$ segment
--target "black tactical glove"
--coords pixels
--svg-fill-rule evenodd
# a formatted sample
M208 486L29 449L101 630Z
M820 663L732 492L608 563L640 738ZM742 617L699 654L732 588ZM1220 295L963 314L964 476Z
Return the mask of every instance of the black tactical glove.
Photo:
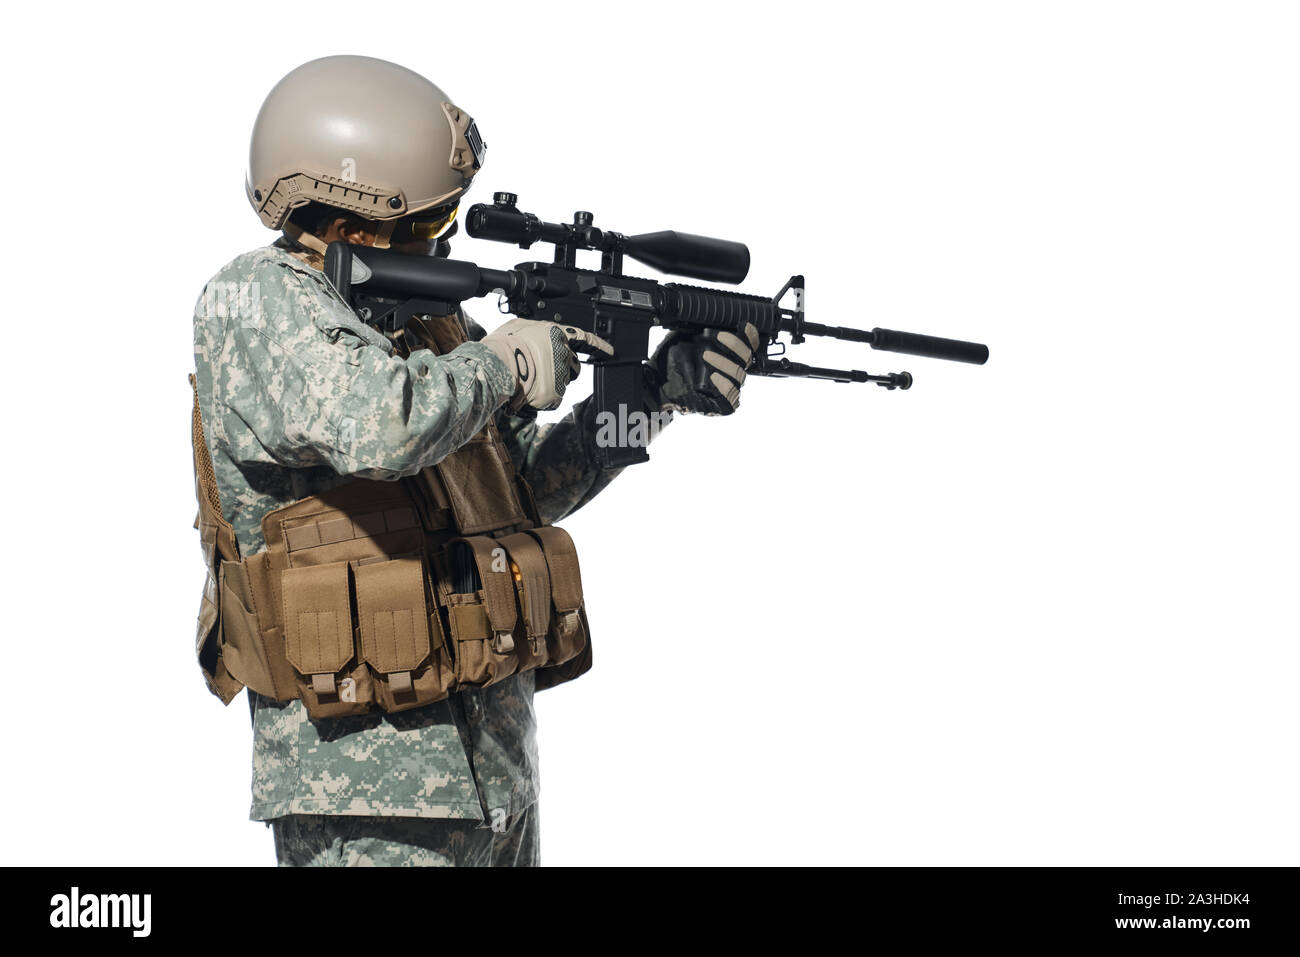
M647 386L660 409L709 415L729 415L738 408L740 389L746 377L745 370L759 345L759 336L756 326L746 323L742 336L729 331L714 329L691 332L676 330L668 333L648 363Z

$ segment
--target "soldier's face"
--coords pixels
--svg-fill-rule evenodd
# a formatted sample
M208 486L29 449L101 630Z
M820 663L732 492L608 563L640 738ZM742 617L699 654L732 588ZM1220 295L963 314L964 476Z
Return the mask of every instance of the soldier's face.
M326 244L340 240L354 245L373 246L377 237L375 232L367 228L362 221L339 217L332 222L321 237ZM436 240L416 240L411 242L390 244L390 248L398 252L413 255L433 255L436 248Z

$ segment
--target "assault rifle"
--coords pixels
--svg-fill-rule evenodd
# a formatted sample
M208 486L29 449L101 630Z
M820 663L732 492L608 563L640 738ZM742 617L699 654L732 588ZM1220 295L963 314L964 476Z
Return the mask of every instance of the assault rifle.
M812 335L864 343L877 350L978 364L988 361L988 347L982 344L877 328L869 331L807 322L804 312L804 276L793 276L773 298L623 275L625 255L664 273L710 282L734 284L744 281L750 266L749 248L740 243L671 231L628 236L594 227L591 212L576 212L572 224L547 223L517 209L515 194L495 192L493 205L476 204L465 219L470 236L529 247L538 241L555 245L554 262L525 262L510 270L489 269L467 261L412 255L338 242L328 246L325 274L362 319L390 332L401 328L412 316L449 314L463 301L498 291L513 315L576 326L612 343L615 354L592 356L596 408L620 421L642 405L643 362L647 359L651 326L688 330L713 327L739 332L747 322L757 327L762 341L747 372L751 375L824 379L839 382L874 382L887 389L909 389L913 378L906 372L875 375L859 370L817 367L790 361L778 336L787 332L793 345ZM642 445L624 444L598 448L602 468L617 468L649 459ZM578 250L598 250L602 257L599 271L576 267ZM781 304L788 296L794 300L790 308Z

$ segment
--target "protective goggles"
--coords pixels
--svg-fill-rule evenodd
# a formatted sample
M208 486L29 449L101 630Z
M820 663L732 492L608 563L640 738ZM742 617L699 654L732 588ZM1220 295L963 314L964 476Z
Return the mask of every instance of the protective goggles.
M397 222L390 238L390 243L401 244L422 241L432 241L446 235L448 229L452 227L458 211L458 206L433 209L404 218Z

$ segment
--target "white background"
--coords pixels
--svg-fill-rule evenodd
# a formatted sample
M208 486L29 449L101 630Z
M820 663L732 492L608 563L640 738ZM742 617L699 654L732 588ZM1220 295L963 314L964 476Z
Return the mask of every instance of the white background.
M993 357L982 369L817 342L802 347L804 360L915 374L912 391L785 380L753 380L734 418L675 422L639 466L566 524L581 548L597 666L580 682L539 696L544 861L550 864L1297 864L1295 387L1300 249L1300 29L1293 6L1261 3L309 4L10 9L6 34L4 647L5 864L272 864L271 834L248 820L250 728L243 698L226 710L203 689L191 650L201 582L189 448L192 307L206 279L236 254L270 241L242 196L247 139L259 102L283 73L313 57L350 51L392 59L430 76L478 119L490 152L472 199L506 188L545 220L591 209L598 224L632 233L669 227L748 242L754 264L744 290L772 294L792 272L807 274L810 320L985 340ZM454 254L499 268L528 257L510 247L460 238ZM493 303L470 310L491 325Z

